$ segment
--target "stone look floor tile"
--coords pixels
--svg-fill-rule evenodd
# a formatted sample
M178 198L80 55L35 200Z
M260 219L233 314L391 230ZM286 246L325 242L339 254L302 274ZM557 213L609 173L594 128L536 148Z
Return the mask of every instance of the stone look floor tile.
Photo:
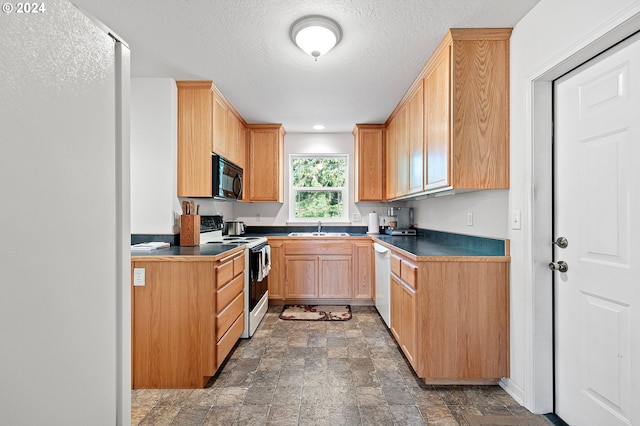
M417 378L375 309L371 307L352 307L353 319L342 322L285 321L278 319L282 306L272 306L251 339L241 339L216 376L210 380L205 389L185 390L132 390L132 425L204 425L278 425L377 425L467 425L486 415L486 420L512 418L514 425L522 424L551 425L544 417L532 414L516 402L499 386L426 386Z

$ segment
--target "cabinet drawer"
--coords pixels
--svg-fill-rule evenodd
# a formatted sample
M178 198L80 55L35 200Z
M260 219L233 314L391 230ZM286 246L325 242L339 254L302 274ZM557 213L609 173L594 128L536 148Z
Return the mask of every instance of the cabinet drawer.
M401 276L401 258L393 254L391 254L390 260L390 264L391 272L395 274L399 277Z
M216 345L216 359L217 367L219 367L225 359L240 337L244 329L244 314L241 314L233 323L229 329L219 340Z
M400 277L410 286L414 289L416 289L417 275L418 267L410 263L405 260L401 260L401 266Z
M321 255L325 254L334 255L352 255L352 246L351 242L330 241L324 240L322 241L309 241L301 242L303 241L287 242L285 245L285 255L301 255L314 254Z
M244 285L244 274L241 274L233 279L232 281L217 291L216 308L216 312L220 313L228 306L243 289Z
M218 313L216 323L216 337L218 341L226 332L237 317L243 313L244 307L244 290L238 295L237 295L229 305L220 312Z
M216 285L219 290L222 287L232 279L239 274L244 271L245 262L244 251L232 257L223 259L217 267L216 265Z
M234 277L238 276L239 274L244 272L245 266L245 255L243 251L242 254L239 256L233 259L233 265Z

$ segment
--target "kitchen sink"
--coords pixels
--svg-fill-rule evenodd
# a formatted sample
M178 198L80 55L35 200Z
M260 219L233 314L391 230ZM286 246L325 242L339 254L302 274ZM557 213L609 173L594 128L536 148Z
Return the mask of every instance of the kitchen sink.
M343 232L292 232L287 235L289 236L312 237L345 237L349 236L349 233Z

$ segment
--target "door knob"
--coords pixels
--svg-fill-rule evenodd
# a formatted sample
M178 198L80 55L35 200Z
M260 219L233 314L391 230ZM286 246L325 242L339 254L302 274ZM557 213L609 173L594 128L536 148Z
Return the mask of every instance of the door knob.
M563 249L567 247L568 246L568 242L567 238L563 237L558 237L556 241L555 241L552 243L558 246L558 247Z
M559 262L553 262L549 263L549 269L553 271L566 272L568 271L568 265L566 262L562 261L557 261Z

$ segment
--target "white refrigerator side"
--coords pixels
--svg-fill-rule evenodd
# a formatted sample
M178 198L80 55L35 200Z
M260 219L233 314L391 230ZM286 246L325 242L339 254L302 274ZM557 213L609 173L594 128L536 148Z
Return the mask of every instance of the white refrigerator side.
M129 190L128 93L128 64L119 64L121 58L128 62L128 52L110 35L65 0L49 0L40 13L20 14L5 8L0 15L0 208L3 226L0 253L0 424L95 425L129 424L130 420L130 397L129 364L130 314L129 271Z

